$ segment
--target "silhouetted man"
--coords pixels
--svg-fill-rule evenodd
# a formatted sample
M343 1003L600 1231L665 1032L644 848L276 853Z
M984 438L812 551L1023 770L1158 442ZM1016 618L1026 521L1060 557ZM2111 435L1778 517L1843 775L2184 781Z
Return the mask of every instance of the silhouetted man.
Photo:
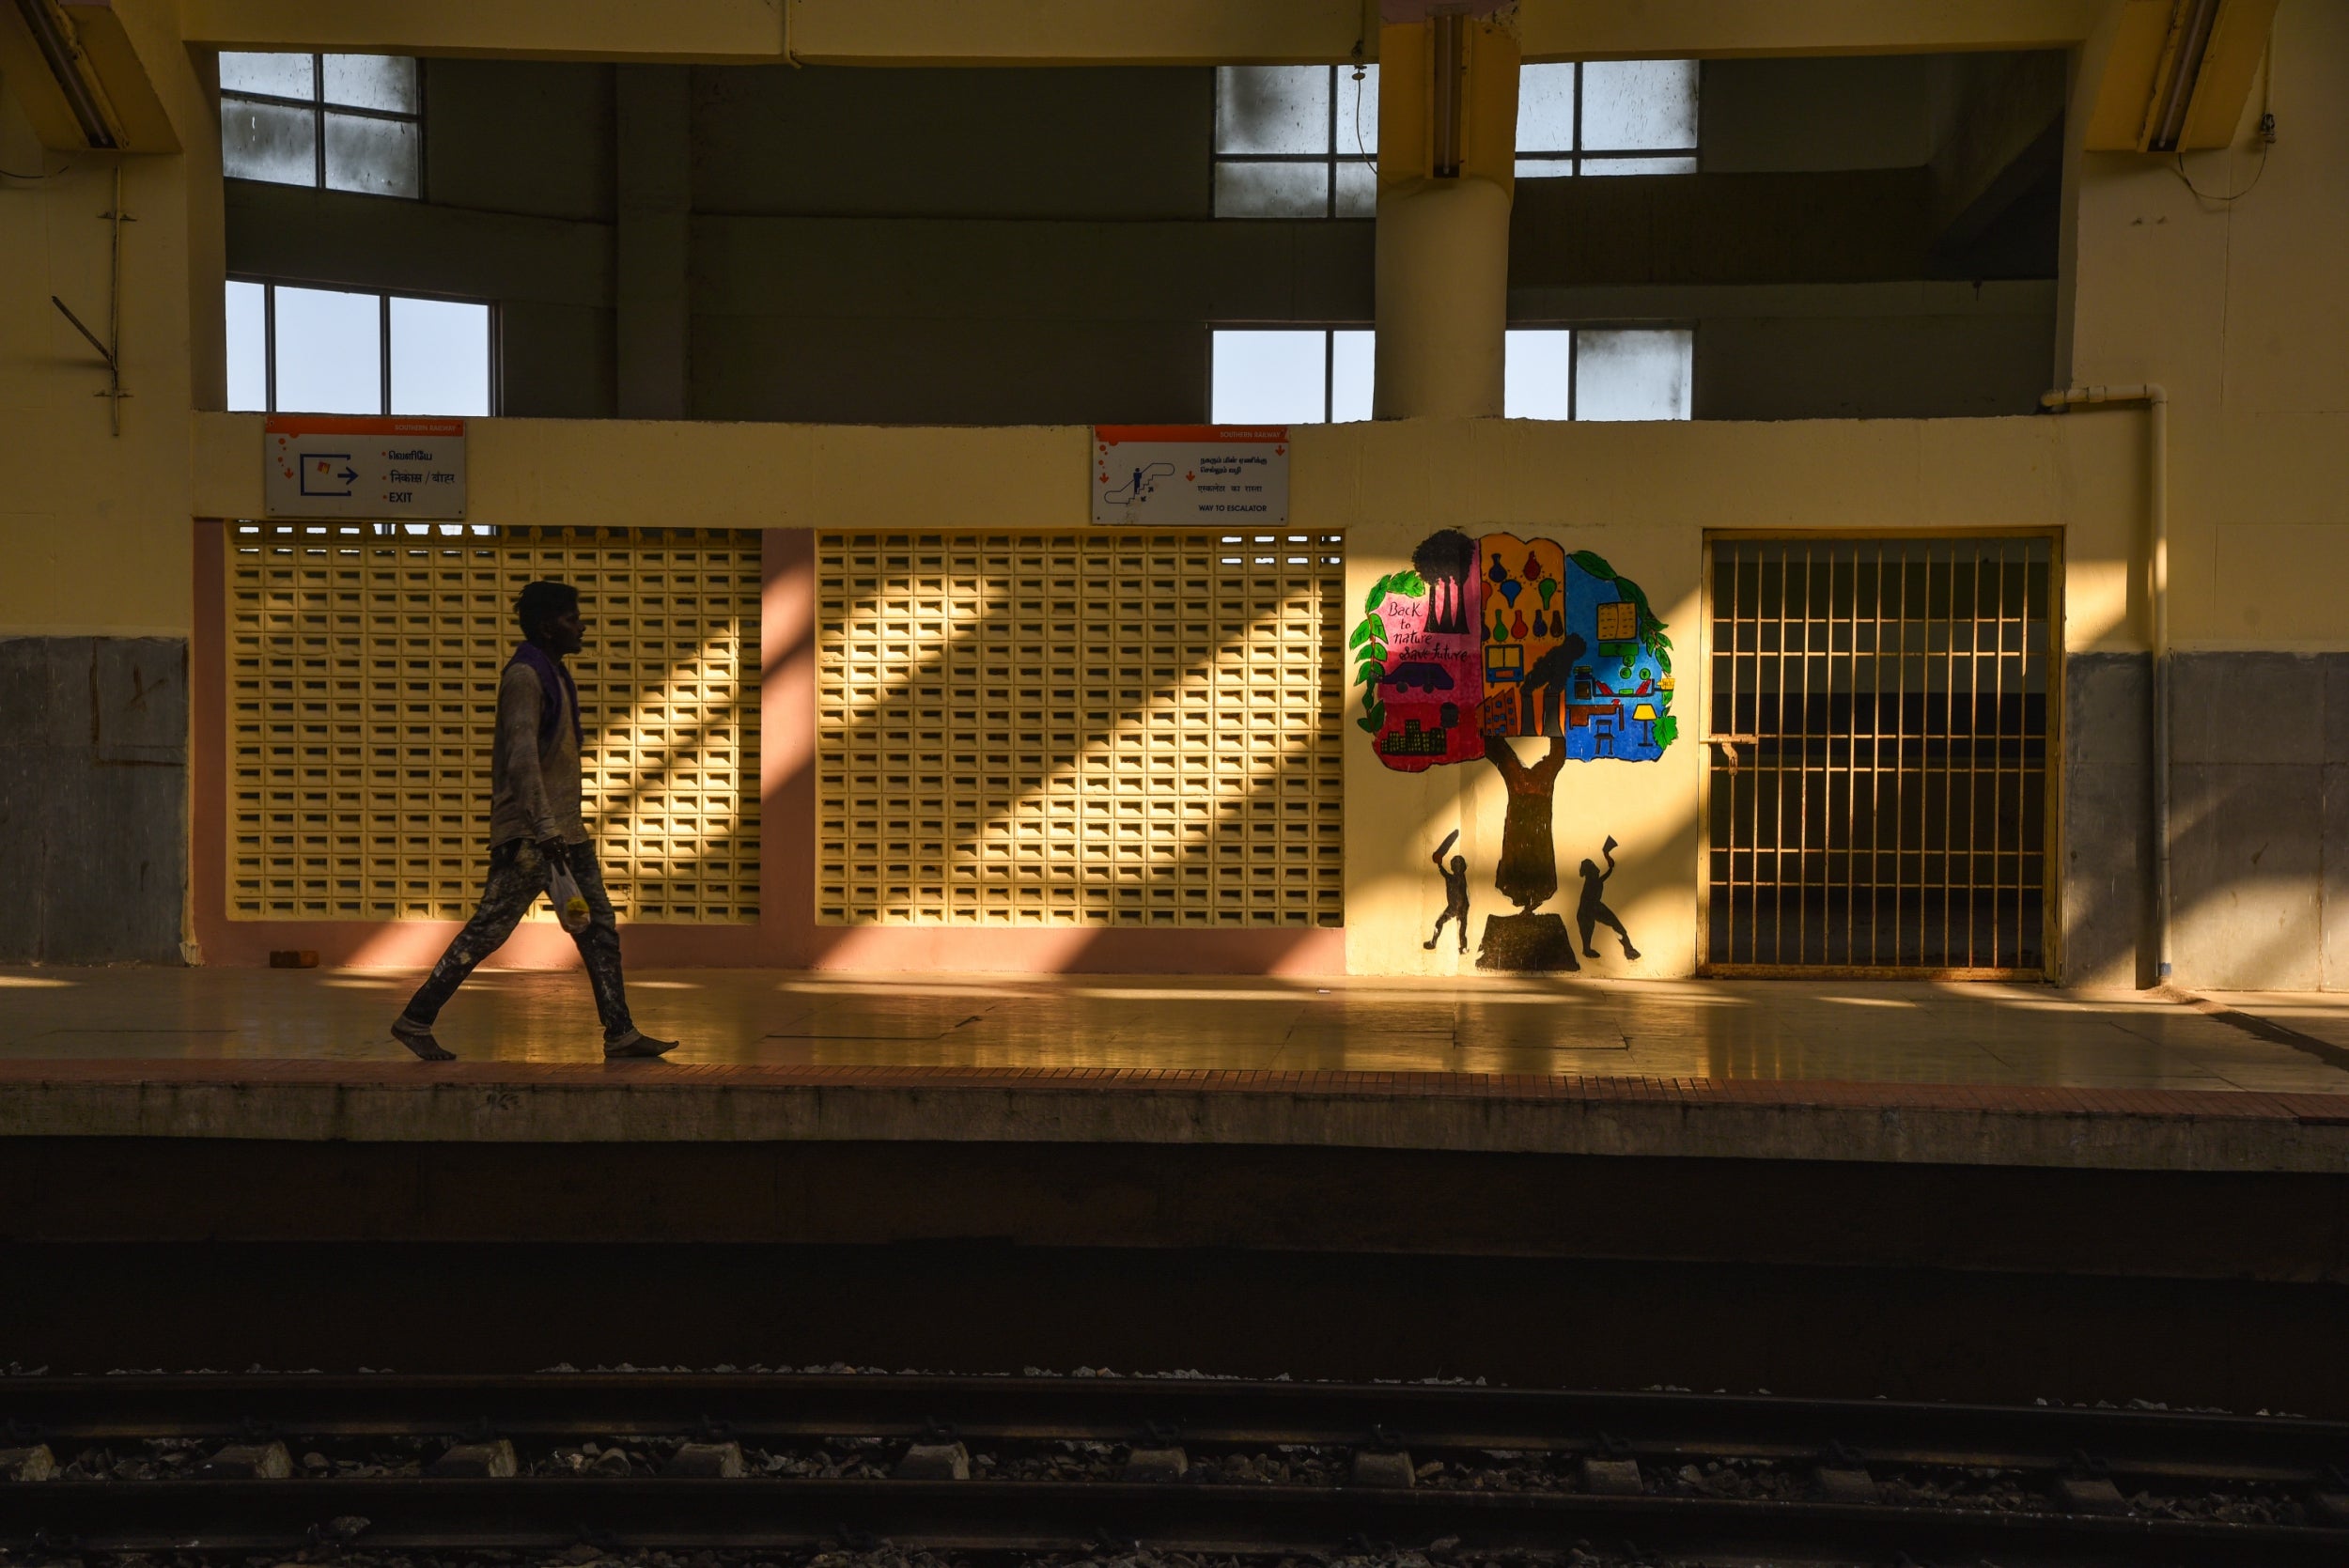
M1611 835L1605 840L1602 849L1607 864L1605 873L1588 858L1582 861L1579 868L1583 882L1578 908L1578 924L1584 956L1595 958L1600 956L1592 945L1595 928L1602 924L1610 928L1619 936L1626 958L1635 960L1641 955L1633 946L1624 924L1604 901L1605 883L1616 869L1613 851L1619 845Z
M625 999L616 922L582 815L582 729L575 684L562 660L583 647L584 628L576 589L560 582L534 581L522 588L515 611L525 639L503 671L498 692L490 827L490 865L480 905L392 1026L393 1036L425 1061L453 1060L432 1034L435 1017L477 964L503 944L540 893L550 892L550 872L558 864L569 870L589 909L588 924L572 935L585 966L604 1031L606 1058L657 1058L679 1043L646 1037L632 1023Z
M1447 868L1443 856L1459 835L1455 828L1432 853L1431 860L1444 878L1447 896L1446 906L1423 949L1431 951L1436 948L1447 921L1457 921L1458 952L1467 952L1467 928L1470 907L1465 857L1455 856Z

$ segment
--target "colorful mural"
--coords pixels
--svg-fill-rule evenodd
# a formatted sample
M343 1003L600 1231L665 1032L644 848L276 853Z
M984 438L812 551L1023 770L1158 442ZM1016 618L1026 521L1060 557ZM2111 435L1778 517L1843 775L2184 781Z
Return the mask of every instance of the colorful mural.
M1374 583L1350 642L1364 708L1359 720L1383 766L1408 773L1483 757L1501 773L1508 799L1493 884L1517 911L1486 919L1477 963L1494 970L1576 970L1579 965L1564 920L1539 908L1559 891L1553 828L1555 781L1567 761L1656 761L1676 737L1670 640L1641 589L1592 551L1568 552L1553 540L1444 530L1422 541L1410 566ZM1603 895L1615 865L1611 835L1603 847L1607 870L1585 859L1578 919L1585 955L1599 924L1615 930L1628 960L1639 955ZM1446 910L1424 946L1433 949L1448 919L1468 925L1465 862L1443 862L1456 832L1432 857L1446 885ZM1547 738L1543 754L1530 765L1517 753L1516 737Z
M1430 536L1414 552L1412 567L1375 583L1351 641L1358 683L1365 688L1361 720L1383 765L1407 772L1484 757L1489 737L1559 737L1566 760L1657 761L1676 737L1670 641L1641 589L1592 551L1567 552L1553 540L1448 530Z

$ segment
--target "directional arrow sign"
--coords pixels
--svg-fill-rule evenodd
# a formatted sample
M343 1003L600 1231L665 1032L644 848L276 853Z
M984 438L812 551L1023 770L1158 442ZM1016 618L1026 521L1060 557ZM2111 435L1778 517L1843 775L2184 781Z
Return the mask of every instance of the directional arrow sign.
M458 419L272 416L264 429L264 494L267 516L295 518L462 520L466 514L465 421Z

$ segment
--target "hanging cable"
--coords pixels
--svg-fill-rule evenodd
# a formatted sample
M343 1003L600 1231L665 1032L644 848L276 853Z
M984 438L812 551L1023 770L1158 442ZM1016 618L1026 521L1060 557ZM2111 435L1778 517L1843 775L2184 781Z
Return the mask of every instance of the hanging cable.
M2276 138L2275 116L2271 112L2262 116L2258 130L2262 144L2259 163L2251 181L2240 191L2222 195L2203 191L2196 186L2186 170L2183 148L2175 154L2174 172L2198 199L2224 206L2229 205L2250 194L2263 177Z

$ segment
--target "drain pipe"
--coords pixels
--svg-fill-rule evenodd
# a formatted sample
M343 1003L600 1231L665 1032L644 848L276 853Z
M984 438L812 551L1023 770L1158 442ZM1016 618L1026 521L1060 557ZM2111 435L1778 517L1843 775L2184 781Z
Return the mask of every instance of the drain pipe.
M2149 475L2152 634L2151 761L2153 775L2155 855L2156 986L2168 986L2172 975L2170 775L2170 738L2169 590L2168 396L2161 383L2077 386L2048 391L2041 397L2042 408L2058 412L2082 406L2144 403L2150 414L2150 471Z

